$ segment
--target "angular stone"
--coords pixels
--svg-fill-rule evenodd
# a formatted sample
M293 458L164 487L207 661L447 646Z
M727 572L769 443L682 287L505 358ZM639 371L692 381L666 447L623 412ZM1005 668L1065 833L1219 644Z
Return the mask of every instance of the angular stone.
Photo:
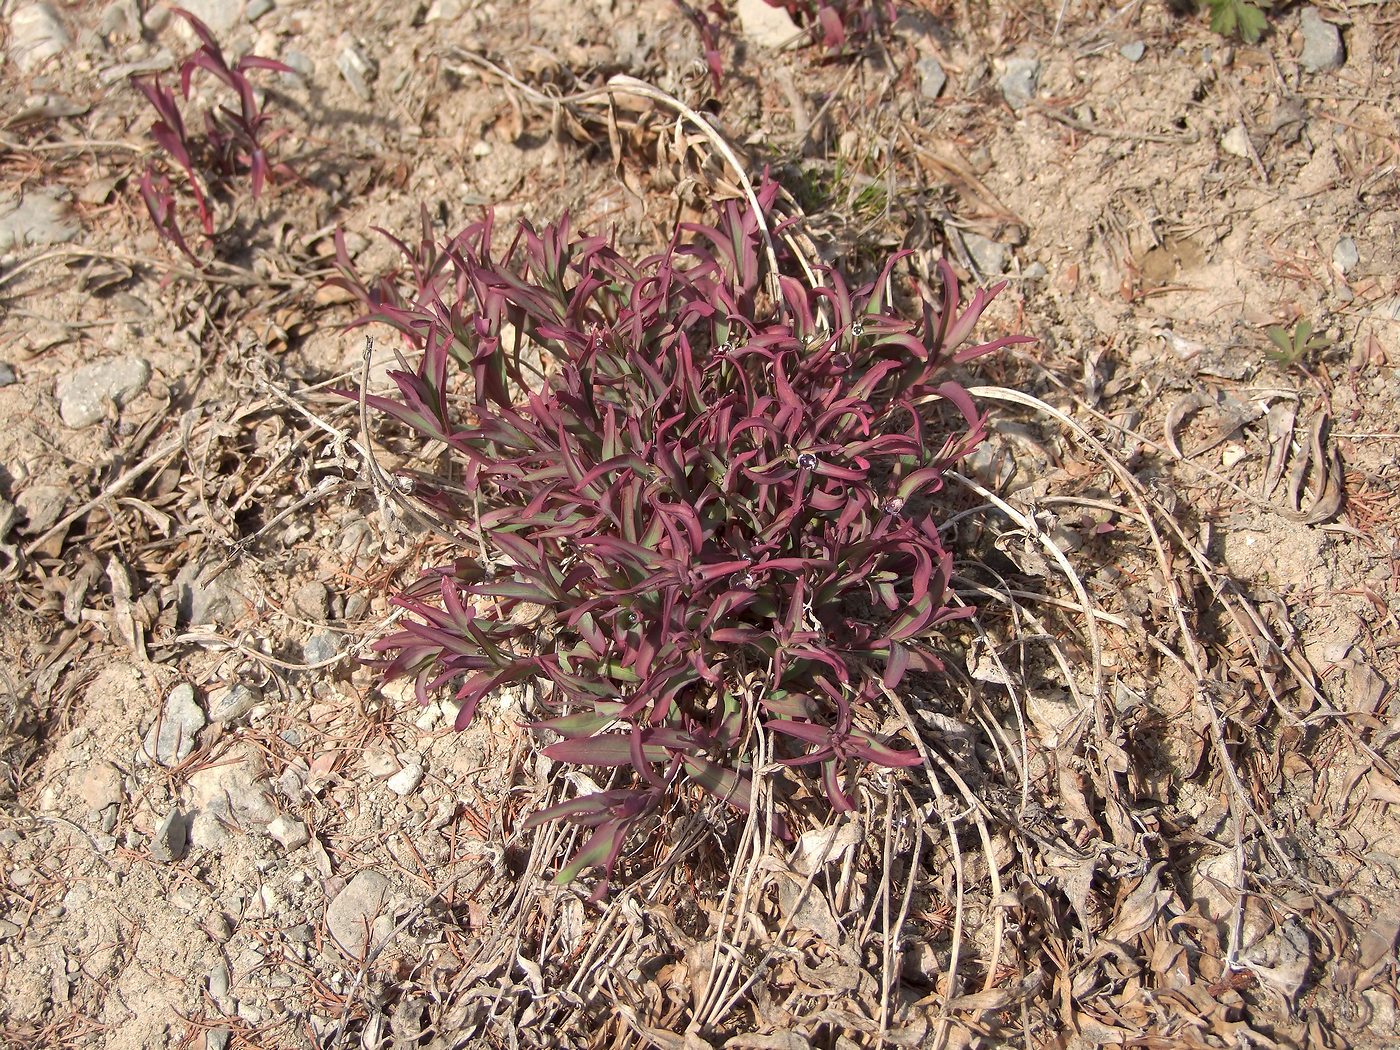
M1349 236L1344 236L1337 241L1332 254L1333 264L1340 273L1347 274L1359 264L1359 251L1353 238Z
M1303 68L1311 72L1325 71L1339 68L1345 63L1345 51L1340 31L1337 26L1324 20L1316 8L1308 7L1302 11L1300 26L1304 41L1299 61Z
M1139 40L1122 45L1119 50L1120 54L1130 62L1135 63L1139 62L1144 57L1145 51L1145 43Z
M1041 65L1038 59L1028 57L1013 57L1006 61L1003 73L998 81L998 85L1007 103L1015 110L1024 109L1034 98L1037 91Z
M240 683L235 683L231 685L219 687L211 691L208 699L210 720L218 722L229 722L241 717L253 709L262 699L261 691L249 687Z
M150 844L150 854L153 860L162 863L171 863L184 857L188 843L188 824L184 816L177 810L172 810L160 823L153 834Z
M410 762L386 780L386 786L395 793L401 796L407 796L417 789L423 778L424 771L421 765Z
M269 822L266 829L268 834L289 852L306 844L309 840L309 835L306 824L301 821L280 816Z
M369 947L375 921L383 910L389 889L389 880L378 871L367 869L357 874L335 897L326 908L325 921L332 936L344 951L353 959L362 959Z
M265 786L265 772L257 751L247 747L233 750L218 763L199 770L189 778L190 806L195 812L191 832L194 844L214 849L228 838L228 825L246 828L264 827L278 816Z
M104 418L108 401L115 401L119 406L128 402L144 389L150 378L151 370L148 362L138 357L128 357L92 364L80 369L58 383L56 392L59 399L60 416L65 425L77 429L97 423Z
M1009 261L1009 252L1006 246L992 239L973 233L965 233L963 238L969 253L978 270L986 276L995 276L1005 272Z
M935 99L939 97L947 83L947 76L941 65L936 58L929 56L920 60L915 67L920 76L920 91L924 98Z
M330 594L327 587L319 581L310 581L296 588L290 597L291 610L295 615L318 622L328 619Z
M185 760L193 750L197 734L207 723L205 715L196 702L193 687L185 682L171 691L161 715L147 734L139 758L155 761L164 766L173 766Z

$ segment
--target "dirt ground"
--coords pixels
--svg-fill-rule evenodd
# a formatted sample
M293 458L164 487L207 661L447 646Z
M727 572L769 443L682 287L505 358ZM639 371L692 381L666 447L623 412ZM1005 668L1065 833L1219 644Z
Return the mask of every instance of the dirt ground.
M97 4L6 2L0 146L0 1046L134 1048L573 1046L1383 1047L1396 1045L1400 866L1396 464L1400 430L1400 4L1361 0L1277 4L1259 44L1228 40L1163 0L900 0L896 25L840 55L758 24L749 3L717 35L723 83L710 82L696 26L669 0L189 3L227 52L279 58L295 72L253 71L281 135L269 151L289 168L260 196L220 194L212 242L185 217L199 269L157 234L139 194L154 113L128 76L176 69L197 44L180 19L141 0ZM537 756L525 695L504 694L466 731L358 661L394 615L388 600L444 551L369 484L354 405L333 391L357 382L366 331L333 275L337 229L361 274L388 272L398 252L382 235L443 238L495 205L498 222L571 220L645 255L727 183L721 162L687 156L674 114L637 98L568 108L540 98L598 86L619 73L646 80L707 113L756 176L766 164L807 214L803 229L823 262L867 280L896 248L919 275L945 254L971 283L1007 282L982 331L1034 336L962 373L991 415L993 436L964 473L994 499L960 532L959 591L982 610L977 631L957 640L949 688L915 705L939 769L868 781L859 818L754 860L744 905L725 893L735 835L718 828L700 858L651 870L602 906L548 884L555 840L519 827L563 774ZM370 383L381 382L394 340L375 328ZM407 461L390 434L378 455ZM194 103L217 92L201 72Z

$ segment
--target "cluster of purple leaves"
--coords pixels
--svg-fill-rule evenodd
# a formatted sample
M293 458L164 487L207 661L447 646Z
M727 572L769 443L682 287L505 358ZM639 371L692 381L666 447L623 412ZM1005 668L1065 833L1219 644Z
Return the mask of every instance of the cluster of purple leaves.
M798 26L819 28L822 45L827 51L840 54L851 43L866 41L875 35L882 20L892 22L896 14L891 0L764 0L769 6L786 10ZM699 33L708 69L716 91L721 87L723 76L723 57L720 51L720 38L734 17L731 8L722 0L711 0L694 4L681 0L674 0L677 6L694 25Z
M171 9L188 23L202 45L181 64L180 93L188 102L195 72L203 68L237 94L238 107L218 106L203 113L203 134L190 135L174 91L164 85L158 75L132 77L132 84L146 97L158 116L149 131L153 140L183 172L193 198L205 236L214 235L214 219L209 203L210 188L247 174L253 199L259 198L271 173L292 174L286 164L272 165L266 149L280 133L267 128L270 116L262 106L245 71L252 69L293 72L284 62L247 54L231 66L207 26L193 14L181 8ZM168 175L149 164L140 181L140 192L158 232L186 255L197 261L180 227L177 197Z
M416 497L483 537L497 553L494 570L464 555L427 573L395 601L412 615L401 629L377 643L386 676L412 676L421 702L448 686L462 705L456 726L466 727L484 698L514 683L544 683L545 717L535 725L563 737L543 750L553 760L607 770L615 786L537 812L529 824L564 818L594 829L558 880L601 866L600 894L631 835L650 826L688 784L743 813L753 799L751 753L756 722L772 734L784 765L815 766L832 807L850 810L849 786L863 762L888 767L918 764L917 753L892 748L867 729L882 693L912 670L937 670L940 626L971 612L949 604L950 559L931 511L946 470L983 440L985 420L944 370L1020 338L962 347L996 289L979 292L960 310L958 281L944 264L942 301L913 322L898 317L884 297L896 257L874 283L852 291L834 271L817 290L780 275L781 303L770 299L756 214L729 201L714 226L683 224L669 249L634 265L601 238L572 238L567 220L538 232L522 222L505 254L493 256L490 216L437 249L427 222L418 247L405 246L417 293L405 299L392 281L364 284L340 244L340 283L372 307L366 318L395 326L419 353L417 366L391 372L398 396L369 396L368 406L445 448L455 472L412 474ZM917 405L922 399L947 407L940 423Z

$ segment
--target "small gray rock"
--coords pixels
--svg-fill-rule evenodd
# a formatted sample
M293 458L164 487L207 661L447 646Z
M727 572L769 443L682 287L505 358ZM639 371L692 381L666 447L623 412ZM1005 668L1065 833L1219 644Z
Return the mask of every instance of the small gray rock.
M333 938L350 957L356 959L362 958L370 945L371 933L375 920L384 908L389 889L389 880L378 871L367 869L357 874L334 898L326 908L325 917L326 924Z
M326 620L329 615L330 596L327 587L319 581L310 581L296 588L290 597L291 612L301 617L319 622Z
M302 645L303 661L309 664L319 664L334 658L340 652L336 634L329 632L317 632L309 637Z
M340 40L341 48L336 58L337 67L346 81L355 93L365 102L371 101L373 96L371 85L378 76L378 63L353 41L348 34L342 34Z
M404 765L401 769L386 780L386 786L397 795L404 796L410 795L419 785L424 778L424 771L421 765L411 762Z
M1353 238L1349 236L1344 236L1337 241L1332 256L1333 265L1343 274L1347 274L1359 264L1359 251Z
M217 1000L222 1000L228 996L230 988L230 975L227 963L220 961L209 972L207 976L207 983L210 996Z
M28 192L19 198L8 196L0 199L0 251L9 251L17 248L64 243L75 239L80 232L80 225L75 217L66 190L45 187Z
M188 843L188 824L183 815L177 810L172 810L157 827L151 839L149 852L153 860L162 863L172 863L184 857Z
M181 6L202 21L220 42L236 29L244 14L244 3L240 0L182 0Z
M0 919L0 941L12 939L20 933L21 933L23 928L19 925L9 920Z
M230 1030L226 1028L218 1028L205 1031L205 1050L227 1050L231 1034Z
M1301 30L1304 41L1299 61L1303 68L1311 72L1325 71L1339 68L1345 63L1345 51L1340 31L1338 27L1324 20L1316 8L1308 7L1303 10L1301 17Z
M138 357L127 357L109 361L99 362L80 369L59 382L56 392L59 399L60 418L70 428L82 428L98 422L104 418L108 401L115 401L119 406L127 403L144 389L152 373L148 361Z
M306 844L309 840L309 835L306 824L301 821L280 816L268 824L266 829L269 835L289 852Z
M985 275L992 276L1005 273L1009 259L1009 252L1006 246L992 239L973 233L965 233L963 239L977 269Z
M255 22L268 13L273 10L274 6L273 0L250 0L245 11L245 17L250 22Z
M205 715L196 702L193 687L186 683L176 687L169 695L161 715L147 734L139 758L148 761L152 759L164 766L173 766L185 760L193 750L197 734L207 723Z
M1015 110L1022 109L1034 99L1037 91L1041 65L1037 59L1028 57L1014 57L1006 61L1003 73L998 81L998 85L1007 103Z
M193 560L181 567L174 580L178 612L183 623L225 625L233 622L246 611L247 603L237 587L237 578L233 570L224 571L206 583L200 581L205 568Z
M239 683L231 685L219 687L211 691L208 698L209 718L217 722L229 722L241 717L253 709L262 699L261 691Z
M0 388L14 384L18 380L12 366L8 362L0 361Z
M930 99L937 99L946 85L947 77L943 68L936 58L929 56L920 60L915 67L920 76L920 90L923 97Z
M1145 43L1139 40L1122 45L1119 50L1120 54L1131 63L1137 63L1144 57L1145 51Z
M310 81L314 75L316 67L314 61L303 52L292 49L283 52L282 61L294 71L290 74L284 73L282 77L291 78L299 78L303 80Z

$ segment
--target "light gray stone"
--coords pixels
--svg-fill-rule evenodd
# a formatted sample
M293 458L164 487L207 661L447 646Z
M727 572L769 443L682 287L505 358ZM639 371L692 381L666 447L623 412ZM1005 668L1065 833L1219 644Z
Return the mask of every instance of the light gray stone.
M309 664L319 664L334 658L340 651L337 636L331 632L323 631L311 635L302 645L303 661Z
M386 786L397 795L406 796L415 791L423 779L424 773L422 766L410 760L401 769L386 780Z
M1225 132L1220 141L1221 150L1234 156L1248 159L1251 155L1251 145L1246 129L1237 123Z
M1300 26L1304 41L1299 61L1303 68L1311 72L1325 71L1339 68L1345 63L1345 51L1340 31L1337 26L1324 20L1316 8L1308 7L1302 11Z
M25 193L19 197L8 195L0 199L0 251L9 251L27 246L38 246L63 243L76 239L80 232L80 224L74 215L67 191L51 187L43 187Z
M358 959L364 956L370 945L375 921L384 909L389 889L389 880L378 871L368 869L356 874L326 907L325 920L332 937L351 958Z
M159 824L152 836L149 851L153 860L162 863L172 863L184 857L188 843L188 824L183 814L173 809Z
M306 824L301 821L280 816L269 822L266 829L268 834L289 852L306 844L309 840L309 835Z
M17 495L14 505L24 514L25 522L19 531L33 535L43 533L60 519L72 491L59 485L29 485Z
M1041 65L1038 59L1030 57L1013 57L1006 61L1002 75L998 81L998 85L1007 103L1015 110L1019 110L1030 104L1037 92Z
M128 402L144 389L150 378L151 368L147 361L138 357L126 357L85 366L59 382L57 389L60 416L65 425L72 428L82 428L98 422L105 417L107 402L114 401L120 406Z
M185 760L193 750L197 734L208 723L204 713L196 702L193 687L183 682L169 693L161 715L147 734L139 757L146 761L153 760L164 766L173 766Z
M1145 52L1145 43L1139 40L1122 45L1119 50L1120 54L1130 62L1135 63L1139 62L1144 56Z
M230 975L227 963L220 961L209 972L207 976L207 983L210 996L217 1000L222 1000L229 994L230 986Z
M915 67L920 76L920 91L924 98L935 99L939 97L947 83L947 77L943 68L936 58L929 56L920 60Z
M14 384L17 380L13 368L8 362L0 361L0 388Z
M244 15L244 3L240 0L184 0L179 5L203 22L221 43L236 29ZM179 23L184 24L182 19L176 19Z
M990 276L998 275L1005 272L1009 261L1009 252L1006 246L992 239L973 233L965 233L963 239L975 265L982 274Z
M226 1028L208 1029L205 1034L205 1050L227 1050L231 1035L230 1030Z
M245 11L245 17L250 22L255 22L274 9L275 5L272 0L250 0Z
M777 49L797 37L801 30L785 10L770 5L763 0L738 0L734 10L738 17L741 31L747 39L761 47L769 49Z
M1344 236L1337 241L1332 256L1332 261L1337 270L1343 274L1347 274L1359 264L1359 251L1353 238L1349 236Z
M10 17L9 34L9 54L21 72L29 72L62 53L72 45L72 38L54 6L46 2L37 2L18 7Z

